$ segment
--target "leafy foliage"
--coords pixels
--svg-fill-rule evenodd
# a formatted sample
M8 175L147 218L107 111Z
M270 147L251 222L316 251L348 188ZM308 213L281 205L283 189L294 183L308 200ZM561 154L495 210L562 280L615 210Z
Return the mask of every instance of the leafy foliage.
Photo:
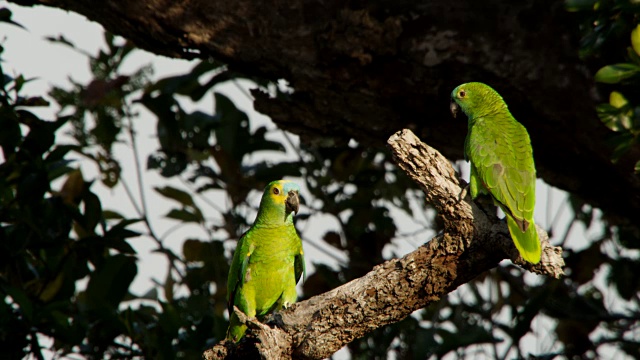
M74 345L86 348L80 352L103 353L119 333L112 330L126 325L117 313L137 270L135 253L126 239L139 234L126 228L132 221L107 222L103 217L100 199L91 190L91 183L84 180L81 173L71 167L73 163L68 156L71 151L82 152L82 146L63 145L56 142L56 134L71 118L63 116L53 121L42 120L28 109L34 106L48 106L42 97L25 98L20 94L26 80L23 76L11 77L0 68L0 76L3 80L0 92L0 125L3 129L0 141L3 161L0 165L0 271L0 286L4 300L0 306L0 337L4 354L10 358L19 358L27 353L40 354L39 334L55 339L54 346L69 352ZM51 182L65 174L67 178L60 191L51 189ZM82 279L89 279L86 289L80 290L77 283ZM86 335L89 346L82 342Z
M32 106L50 106L43 97L21 97L22 86L30 79L5 74L0 65L0 148L0 287L4 296L0 308L0 341L4 356L15 359L30 354L40 358L47 347L61 357L72 353L91 358L195 358L226 335L226 281L233 243L254 219L259 191L272 179L290 177L304 186L303 211L296 220L308 254L315 252L329 261L307 257L314 269L303 286L304 299L366 274L376 264L418 245L410 240L440 230L418 189L394 166L387 152L355 143L298 143L291 135L250 118L216 86L248 79L260 91L289 100L288 92L263 79L247 78L215 60L201 60L188 73L151 81L152 68L148 65L128 75L121 72L122 65L136 49L130 43L105 33L105 48L95 55L84 53L62 36L48 39L87 55L93 79L85 85L71 80L70 88L54 87L49 95L59 106L55 120L42 120L29 110ZM602 227L602 233L584 249L566 252L567 277L561 280L539 279L530 282L519 268L507 265L480 276L450 296L400 322L377 330L348 346L352 359L388 358L415 359L451 357L555 357L594 358L610 348L638 358L637 322L639 317L638 236L621 227L597 224L595 210L572 196L567 204L574 216L564 234L553 235L563 246L573 226ZM146 173L137 167L140 187L145 188L144 175L155 171L167 180L151 192L173 206L162 219L151 218L143 196L130 195L139 210L134 216L103 208L102 201L79 170L77 157L98 167L102 185L109 187L128 186L112 147L118 143L127 143L138 157L136 130L142 108L150 111L156 121L157 148L146 160ZM599 18L601 26L593 30L583 25L584 56L600 56L609 46L602 40L616 37L636 24L630 1L568 1L567 6L583 15L586 24ZM598 109L604 122L620 136L627 134L637 143L637 99L623 88ZM142 236L149 238L166 261L166 269L158 269L164 278L139 295L130 287L146 257L135 252L132 240ZM610 67L598 77L622 86L637 86L635 68L639 63L630 56L628 65ZM208 96L214 99L213 113L189 110L184 100L198 101ZM203 237L171 235L188 224L202 230ZM155 223L168 220L176 224L173 230L158 236ZM15 25L8 10L0 8L0 26ZM549 344L531 346L531 338L549 336ZM181 252L166 245L177 237L182 242ZM606 283L595 277L605 273ZM611 19L610 11L621 15Z
M604 89L610 89L609 102L601 104L596 108L600 118L607 127L616 133L610 136L610 142L614 148L612 156L612 161L618 161L634 147L638 147L640 143L640 99L637 94L640 87L640 26L637 21L640 14L640 7L635 1L617 0L613 1L579 0L570 0L566 2L568 10L583 12L582 39L582 56L588 60L592 59L599 64L606 63L595 74L595 81L605 84L611 84ZM640 159L631 164L636 173L640 173Z

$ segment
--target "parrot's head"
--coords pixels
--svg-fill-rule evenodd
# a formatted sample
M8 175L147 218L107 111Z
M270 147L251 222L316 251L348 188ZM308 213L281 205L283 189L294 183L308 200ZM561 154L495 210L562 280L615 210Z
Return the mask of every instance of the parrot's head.
M486 115L497 106L504 106L504 102L499 94L486 84L478 82L470 82L458 86L452 91L450 109L453 116L456 117L457 113L460 109L470 118L474 118Z
M293 221L293 217L299 210L300 201L299 196L299 186L294 182L286 180L277 180L269 183L266 187L263 193L258 214L256 221L263 223L276 224L284 223Z

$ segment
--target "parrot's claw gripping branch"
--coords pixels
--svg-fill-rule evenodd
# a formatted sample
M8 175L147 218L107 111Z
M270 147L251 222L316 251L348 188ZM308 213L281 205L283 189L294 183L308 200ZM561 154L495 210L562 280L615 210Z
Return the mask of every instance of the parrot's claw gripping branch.
M470 184L466 183L467 184L463 186L458 197L459 202L460 201L462 201L468 196L466 195L470 195L470 191L469 193L470 188ZM460 181L464 183L464 180L460 180Z
M388 145L392 150L396 163L415 181L421 186L425 193L427 202L433 205L445 223L445 232L462 235L461 244L454 244L458 246L493 252L497 248L502 249L505 257L509 257L513 262L530 271L543 275L552 276L558 278L563 275L564 262L561 255L563 250L559 247L554 247L549 244L548 234L538 226L542 249L542 261L536 265L531 264L523 260L519 255L510 238L505 222L492 215L480 210L470 197L461 197L461 193L466 195L466 187L447 159L437 151L425 144L410 130L405 129L398 132L388 139Z

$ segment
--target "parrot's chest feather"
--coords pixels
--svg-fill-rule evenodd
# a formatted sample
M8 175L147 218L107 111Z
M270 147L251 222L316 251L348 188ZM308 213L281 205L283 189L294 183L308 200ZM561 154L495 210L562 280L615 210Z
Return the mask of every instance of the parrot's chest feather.
M295 269L295 257L301 253L301 241L292 225L291 228L262 228L252 233L253 250L250 256L242 287L249 290L246 295L254 298L256 309L259 314L269 310L288 288L295 288L296 284Z

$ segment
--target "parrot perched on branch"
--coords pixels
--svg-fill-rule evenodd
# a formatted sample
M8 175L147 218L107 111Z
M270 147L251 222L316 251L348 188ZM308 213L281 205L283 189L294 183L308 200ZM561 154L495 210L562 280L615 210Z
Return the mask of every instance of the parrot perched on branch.
M301 241L293 224L293 217L299 210L299 186L293 182L285 180L276 180L267 185L262 196L257 216L251 228L242 235L237 244L228 276L228 307L230 322L226 338L238 343L248 327L240 321L234 310L234 305L249 318L261 317L273 311L288 307L297 301L296 283L305 272L304 254Z
M471 195L474 199L480 194L490 194L494 201L505 213L510 234L521 256L527 261L536 264L541 260L541 246L533 218L535 202L535 190L536 172L530 139L527 131L510 113L505 102L497 92L485 84L477 82L471 82L457 86L452 92L451 111L454 117L459 108L468 116L468 132L465 142L465 159L471 162L470 189Z

